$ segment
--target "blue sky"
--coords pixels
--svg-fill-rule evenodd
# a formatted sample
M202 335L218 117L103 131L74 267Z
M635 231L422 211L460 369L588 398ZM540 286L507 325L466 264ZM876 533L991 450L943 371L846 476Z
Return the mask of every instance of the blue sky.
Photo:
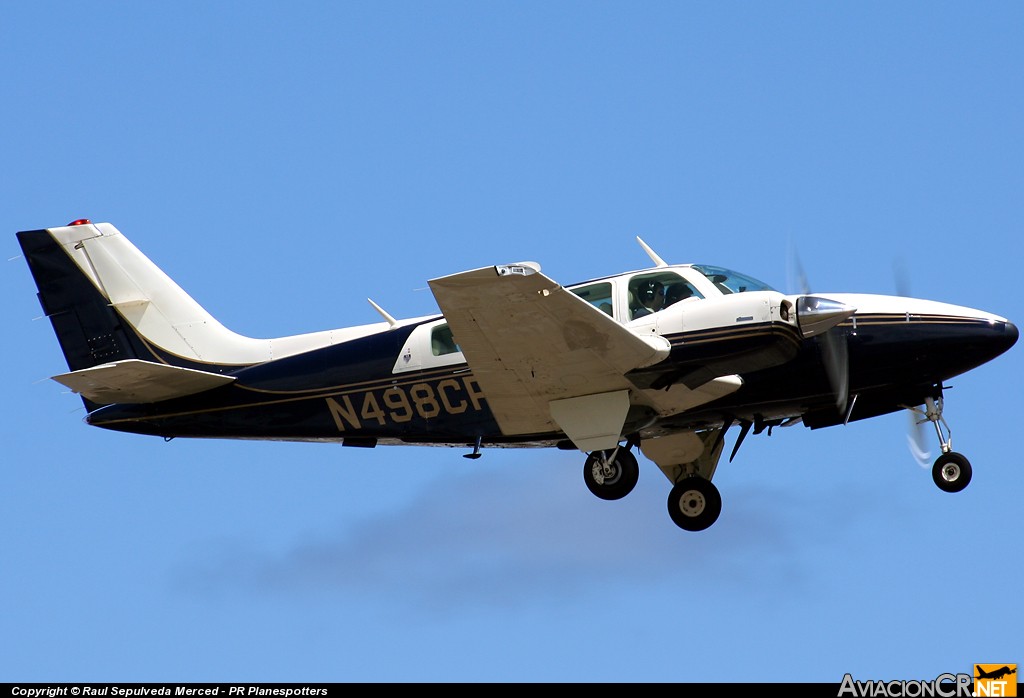
M436 312L427 279L472 268L528 259L565 284L649 265L637 234L669 261L725 265L795 292L787 266L794 246L814 291L909 292L1024 320L1019 268L1024 250L1024 6L1019 3L502 2L84 3L40 2L5 6L0 24L1 220L8 233L2 283L6 404L0 489L0 681L744 682L927 679L982 663L1024 663L1020 577L1022 471L1016 407L1024 385L1021 347L952 382L945 405L955 447L974 462L973 484L957 496L940 492L907 450L903 414L813 432L800 426L751 437L715 477L725 501L720 521L700 535L677 530L666 514L667 479L643 458L637 490L621 502L598 501L583 486L581 453L494 449L472 462L456 450L161 439L89 429L79 400L47 377L67 370L13 234L85 217L114 224L230 329L263 338L379 320L367 296L399 318Z

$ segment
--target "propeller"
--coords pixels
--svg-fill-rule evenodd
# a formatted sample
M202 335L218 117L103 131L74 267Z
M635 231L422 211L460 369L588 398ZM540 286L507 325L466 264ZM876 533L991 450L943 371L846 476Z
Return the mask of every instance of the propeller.
M894 284L896 291L896 295L903 297L910 297L910 286L906 266L902 258L897 258L893 263Z
M923 404L916 409L904 408L907 416L906 435L908 448L916 463L923 469L930 468L934 460L933 436L929 427L930 420L926 416L926 408ZM906 266L901 258L893 261L894 284L897 296L906 297L911 297L910 286Z
M837 411L848 418L849 384L849 360L846 333L837 327L833 327L818 335L822 358L828 380L834 396ZM812 310L819 310L829 302L825 299L818 299L812 296L810 286L795 246L790 239L790 249L788 273L792 293L794 285L797 293L805 294L800 303L808 306Z
M818 335L822 353L822 358L830 385L836 398L836 408L848 418L853 405L848 405L849 396L848 373L848 347L845 334L836 327ZM923 468L931 468L934 455L932 428L925 405L906 408L907 420L906 435L908 447L917 464ZM811 294L811 289L795 246L790 239L790 246L788 272L790 293ZM893 261L894 284L897 296L910 297L911 293L905 264L901 258Z
M845 332L837 328L833 328L820 335L819 339L822 349L822 356L829 382L835 396L837 411L845 415L849 397L849 369L848 346Z
M787 271L789 290L789 294L811 294L810 285L800 260L795 244L790 239L789 246L789 262L787 266Z
M918 414L908 408L905 410L908 420L906 436L909 450L920 467L927 468L931 466L933 459L933 452L927 443L929 434L926 425L929 420L919 418Z

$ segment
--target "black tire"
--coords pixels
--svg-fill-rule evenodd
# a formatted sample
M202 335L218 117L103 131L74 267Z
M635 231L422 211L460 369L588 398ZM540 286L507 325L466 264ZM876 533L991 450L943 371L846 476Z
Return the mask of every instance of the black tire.
M639 468L636 457L627 449L619 449L615 459L609 463L610 472L606 474L602 472L600 459L602 453L610 454L610 452L593 452L587 457L584 467L584 480L591 493L602 499L611 501L621 499L630 493L638 482Z
M932 474L935 484L943 491L952 493L959 492L966 488L972 479L972 467L967 458L957 452L949 452L941 455L935 462L932 469Z
M699 476L691 476L680 481L673 486L668 498L668 509L670 517L677 526L688 531L703 531L716 522L721 512L722 502L719 490L710 480Z

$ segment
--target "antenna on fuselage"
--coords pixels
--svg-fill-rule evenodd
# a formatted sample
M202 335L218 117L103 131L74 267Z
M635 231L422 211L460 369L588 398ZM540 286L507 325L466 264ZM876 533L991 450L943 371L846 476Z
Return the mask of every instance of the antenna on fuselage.
M393 329L397 324L397 320L383 309L371 299L367 298L368 302L380 313Z
M638 236L635 238L641 246L655 264L656 266L661 267L669 266L657 253Z

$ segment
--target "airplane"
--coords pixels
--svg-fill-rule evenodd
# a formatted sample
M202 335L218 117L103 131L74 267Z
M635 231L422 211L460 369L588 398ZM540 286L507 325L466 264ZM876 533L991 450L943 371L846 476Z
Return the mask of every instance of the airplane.
M998 680L1008 675L1016 673L1016 667L1012 668L1007 665L1002 666L1001 668L988 672L981 669L976 666L977 674L974 678L981 679L989 679Z
M638 237L653 266L564 286L545 275L535 261L492 265L428 280L441 313L399 320L368 298L383 321L272 339L245 337L225 328L111 224L79 219L65 226L16 233L69 370L52 378L82 398L88 425L116 431L172 438L211 438L330 442L352 447L396 445L442 446L468 449L465 458L479 458L485 448L554 448L584 453L583 480L593 496L611 501L626 497L639 481L638 453L654 463L669 481L668 511L672 522L685 531L703 531L719 520L723 498L713 481L730 428L740 426L730 462L748 433L800 425L816 430L907 410L923 425L933 424L941 452L931 468L934 482L944 492L960 492L971 482L972 465L952 448L950 430L943 417L944 382L999 357L1017 342L1019 329L1007 319L989 312L925 299L856 293L785 294L748 275L721 266L667 263Z

